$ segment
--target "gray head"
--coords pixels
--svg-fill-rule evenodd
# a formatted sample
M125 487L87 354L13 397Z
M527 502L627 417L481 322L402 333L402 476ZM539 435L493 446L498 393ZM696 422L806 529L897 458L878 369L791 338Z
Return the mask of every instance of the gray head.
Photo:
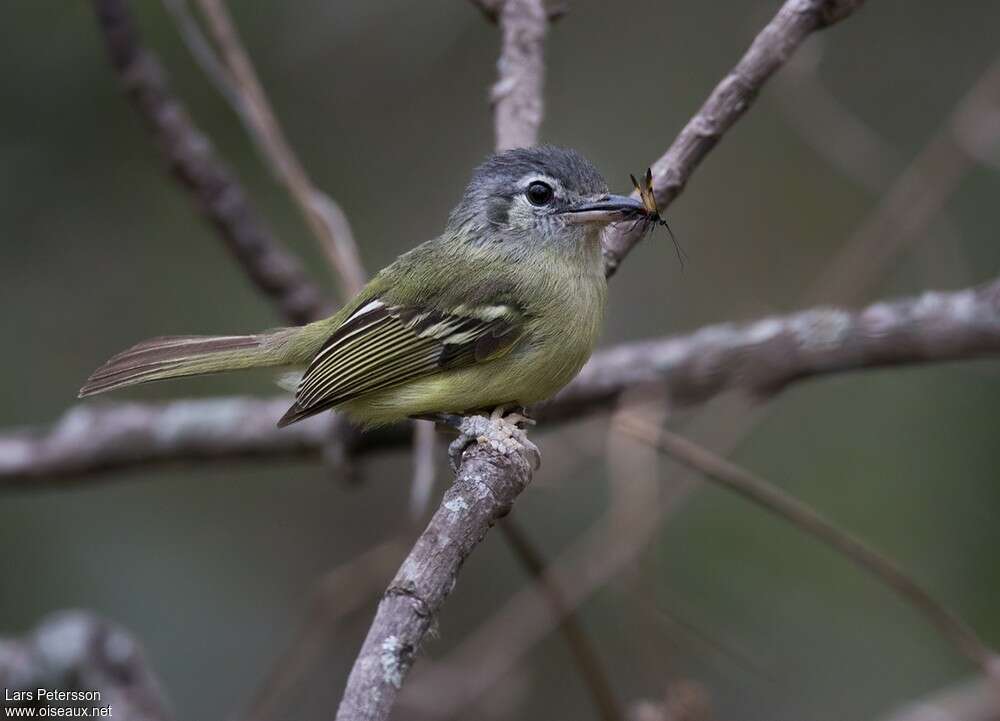
M509 150L493 155L475 170L462 199L449 217L449 230L477 243L544 242L576 243L599 237L600 230L609 223L636 217L644 212L641 202L632 198L610 195L606 181L593 164L574 150L550 146Z

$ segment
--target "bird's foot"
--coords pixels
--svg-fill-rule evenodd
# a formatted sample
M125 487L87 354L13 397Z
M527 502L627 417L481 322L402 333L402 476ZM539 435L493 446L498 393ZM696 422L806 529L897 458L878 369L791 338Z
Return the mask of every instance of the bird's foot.
M540 467L541 457L539 450L535 444L529 440L526 433L519 424L534 425L535 421L518 412L505 415L506 406L499 406L489 414L476 414L463 417L457 427L460 435L449 446L449 457L452 469L457 473L464 452L470 445L477 444L486 445L504 455L519 453L525 458L535 471Z

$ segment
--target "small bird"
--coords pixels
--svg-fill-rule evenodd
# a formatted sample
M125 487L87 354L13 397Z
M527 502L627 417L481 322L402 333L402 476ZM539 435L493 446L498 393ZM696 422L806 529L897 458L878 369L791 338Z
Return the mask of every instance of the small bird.
M639 199L609 194L606 181L591 163L574 150L548 146L510 150L493 155L475 170L462 198L450 214L445 233L410 250L380 272L334 316L306 325L248 335L159 337L139 343L112 358L93 373L79 392L82 397L150 381L260 367L302 371L292 406L277 424L281 427L335 407L365 427L379 426L411 417L441 417L497 408L524 407L551 397L577 374L592 352L600 330L606 301L606 285L601 247L601 231L609 223L650 218L650 212Z

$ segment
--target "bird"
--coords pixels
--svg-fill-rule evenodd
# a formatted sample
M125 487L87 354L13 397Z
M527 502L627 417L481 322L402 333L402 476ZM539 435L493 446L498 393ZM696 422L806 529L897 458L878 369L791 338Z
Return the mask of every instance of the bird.
M475 169L442 234L407 251L373 277L361 291L332 316L309 324L243 335L157 337L141 342L110 358L89 377L78 394L85 397L146 382L254 368L277 368L286 374L298 372L293 403L278 422L279 428L334 408L367 429L411 418L443 419L491 409L524 408L551 397L577 374L593 351L601 329L607 294L601 243L602 231L610 223L648 219L649 211L637 198L611 194L602 173L575 149L541 146L496 152Z

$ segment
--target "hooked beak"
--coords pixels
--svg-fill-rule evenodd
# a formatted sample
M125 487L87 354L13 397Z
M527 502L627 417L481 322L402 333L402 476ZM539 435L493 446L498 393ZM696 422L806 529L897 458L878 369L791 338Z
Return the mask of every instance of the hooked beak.
M598 223L605 224L645 216L647 212L642 202L638 198L616 195L604 195L594 199L584 201L562 212L562 215L568 223Z

